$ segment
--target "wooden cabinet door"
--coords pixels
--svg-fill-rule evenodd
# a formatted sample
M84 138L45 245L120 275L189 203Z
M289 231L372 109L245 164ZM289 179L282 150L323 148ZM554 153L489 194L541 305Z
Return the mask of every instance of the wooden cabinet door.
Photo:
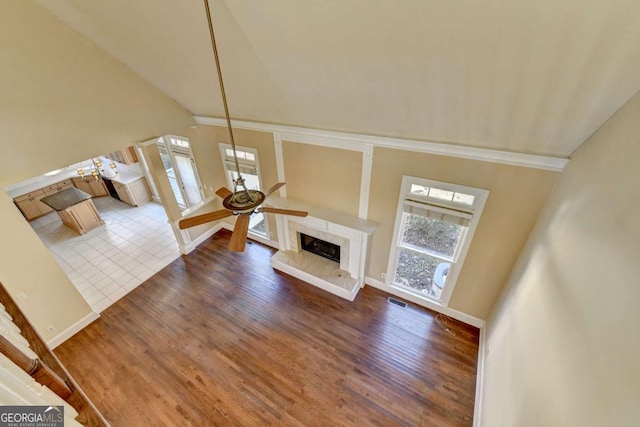
M39 200L47 195L43 190L39 189L27 194L15 198L14 202L27 220L30 221L43 215L53 210L53 209L41 202Z
M145 178L142 177L128 184L129 190L135 205L138 206L150 200L151 199L150 194Z
M25 218L29 221L41 215L41 213L37 206L36 201L32 198L27 198L22 200L15 202L17 206L22 213Z
M34 201L38 208L40 212L40 215L44 215L54 210L52 208L44 203L43 203L39 200L48 195L56 193L58 191L52 191L48 193L44 192L34 197Z
M93 192L91 187L88 181L86 181L79 179L81 180L74 180L75 186L80 190L93 196Z
M88 231L102 224L102 220L97 212L93 203L90 199L86 201L76 205L70 210L79 226L81 230L80 233L83 234Z
M129 192L127 185L118 182L114 182L114 186L118 195L120 199L120 200L132 206L136 206Z
M117 162L123 164L133 164L138 162L138 158L133 146L106 154L105 157L109 159Z
M58 182L57 185L58 191L61 191L67 188L73 187L74 186L71 180L66 180L64 181Z
M106 187L106 186L102 180L96 181L92 179L93 180L89 180L89 185L91 190L90 194L94 196L95 197L100 197L109 195L108 191Z

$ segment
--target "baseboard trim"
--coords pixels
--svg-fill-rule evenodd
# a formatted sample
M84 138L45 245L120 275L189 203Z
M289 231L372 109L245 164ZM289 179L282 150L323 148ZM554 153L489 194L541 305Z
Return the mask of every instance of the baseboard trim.
M477 368L476 387L474 407L473 427L481 427L481 416L482 408L483 386L484 370L485 358L485 350L486 330L485 326L480 328L479 342L478 357Z
M199 236L194 240L184 245L181 249L182 254L186 255L193 251L199 245L223 228L227 228L221 223L217 223L208 230Z
M278 242L276 242L260 236L256 234L249 232L248 237L250 239L265 245L273 248L279 250L279 246Z
M485 325L485 321L457 310L442 306L436 303L424 300L402 290L388 285L370 277L365 277L365 284L402 298L406 299L414 303L450 317L475 327L482 329Z
M234 229L233 225L229 224L225 222L220 222L211 227L211 228L194 240L185 245L180 248L182 254L186 255L193 251L199 245L209 238L222 229L225 229L232 232ZM248 235L249 239L250 239L271 247L277 249L279 249L278 243L256 235L250 234Z
M47 342L48 346L53 350L54 349L68 339L100 317L100 315L94 311L93 311L84 317L76 322L65 330Z

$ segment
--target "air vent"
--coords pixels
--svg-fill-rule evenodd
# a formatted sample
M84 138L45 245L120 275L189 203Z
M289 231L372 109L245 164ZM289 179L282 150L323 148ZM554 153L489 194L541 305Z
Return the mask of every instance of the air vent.
M407 308L407 304L406 303L395 299L391 297L388 298L388 303L394 304L404 308Z

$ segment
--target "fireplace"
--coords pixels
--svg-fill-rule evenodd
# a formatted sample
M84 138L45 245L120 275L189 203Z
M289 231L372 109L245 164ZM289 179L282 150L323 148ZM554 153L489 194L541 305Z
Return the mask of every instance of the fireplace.
M308 217L300 217L285 215L276 215L275 219L279 248L278 252L272 256L271 263L274 268L348 300L353 301L360 287L364 285L365 269L370 238L375 228L375 223L355 217L295 200L273 197L269 199L269 204L277 208L309 211Z
M340 263L340 246L312 236L303 233L299 233L300 237L300 243L301 249L318 255L335 262Z

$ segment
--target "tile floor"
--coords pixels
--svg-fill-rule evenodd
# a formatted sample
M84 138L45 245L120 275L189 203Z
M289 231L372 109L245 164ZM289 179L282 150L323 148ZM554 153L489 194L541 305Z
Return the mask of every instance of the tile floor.
M100 197L93 200L105 224L81 236L61 223L58 213L52 212L31 222L32 227L51 252L61 267L92 308L99 313L121 298L133 289L177 258L180 254L176 240L162 205L154 202L149 202L135 208L110 197Z

